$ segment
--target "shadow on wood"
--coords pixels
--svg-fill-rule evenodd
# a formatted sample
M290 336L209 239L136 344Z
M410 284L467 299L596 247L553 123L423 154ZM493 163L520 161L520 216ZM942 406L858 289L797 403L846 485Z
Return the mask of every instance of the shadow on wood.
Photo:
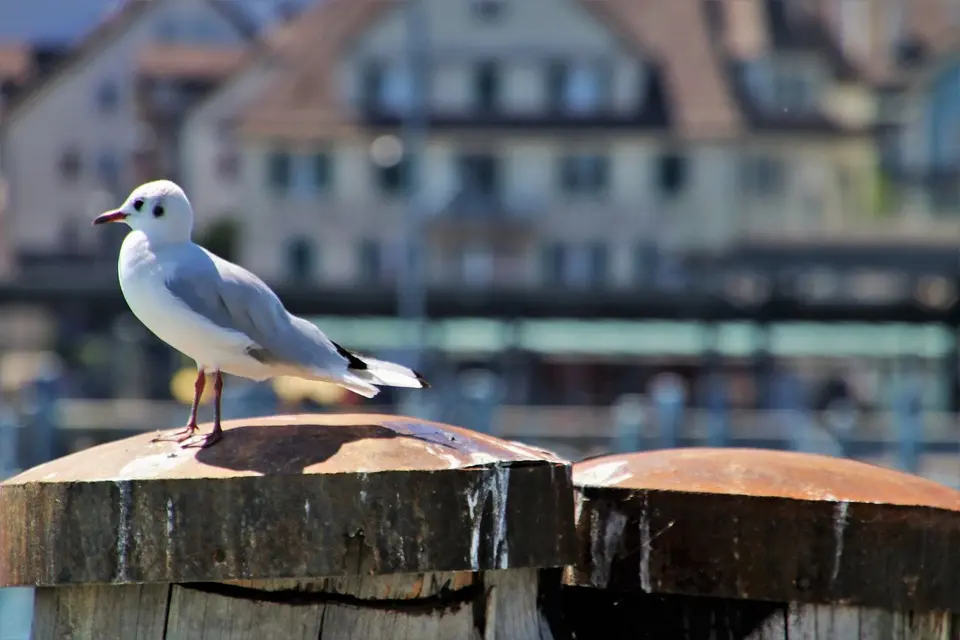
M302 474L307 468L325 462L337 454L343 445L365 439L382 438L386 439L399 437L394 431L377 425L355 425L334 429L312 424L282 424L269 426L239 426L230 430L230 436L213 447L199 450L195 456L198 462L215 467L238 471L252 471L262 474Z

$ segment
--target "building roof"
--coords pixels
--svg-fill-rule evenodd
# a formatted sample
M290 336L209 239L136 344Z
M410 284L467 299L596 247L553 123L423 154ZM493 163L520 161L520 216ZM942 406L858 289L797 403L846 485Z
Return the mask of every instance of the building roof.
M686 139L720 139L734 137L741 132L743 121L727 79L722 59L718 57L710 32L709 14L703 0L580 0L604 17L609 28L621 29L627 33L636 47L652 51L663 72L667 104L675 134Z
M335 80L338 61L348 45L390 7L400 6L393 0L327 0L306 10L289 30L274 40L282 43L292 64L282 71L276 83L247 109L241 118L240 129L245 133L257 136L284 137L298 139L336 135L355 129L355 117L348 113L341 105Z
M693 138L723 138L739 132L740 122L734 100L725 83L723 72L712 51L701 0L580 0L593 13L640 54L655 61L662 76L669 109L678 135ZM389 8L400 4L390 0L328 0L303 16L311 25L298 33L310 53L297 61L262 99L254 103L242 118L241 130L250 135L293 138L335 136L357 130L357 117L343 107L337 94L336 65L345 48Z
M54 70L24 88L9 107L7 121L13 120L32 103L54 87L58 81L85 64L116 41L139 19L152 7L158 6L153 0L125 0L117 9L107 15ZM252 37L254 33L251 23L243 18L239 9L225 0L205 0L245 37Z
M138 72L141 76L153 79L175 79L214 82L223 79L238 67L246 51L246 47L224 46L178 45L155 44L146 47L138 53Z
M880 55L859 61L842 48L835 0L578 0L629 47L656 67L668 116L663 122L676 137L691 140L732 139L749 130L769 132L864 131L862 126L841 122L825 112L785 117L771 117L756 109L742 82L739 63L773 52L805 52L820 56L838 82L859 82L867 89L892 76L897 61L878 62ZM303 54L292 57L292 63L279 75L276 83L241 116L241 130L250 135L294 139L331 137L359 130L360 119L340 100L336 66L345 49L386 10L401 3L397 0L328 0L308 10L288 36ZM945 0L917 0L908 4L904 19L904 36L920 38L930 47L944 46ZM874 23L887 18L879 9L872 16Z

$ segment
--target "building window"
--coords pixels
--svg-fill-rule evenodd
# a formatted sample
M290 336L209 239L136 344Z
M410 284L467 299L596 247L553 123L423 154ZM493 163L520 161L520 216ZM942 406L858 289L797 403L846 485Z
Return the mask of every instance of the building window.
M609 268L609 250L605 244L598 242L593 242L575 246L569 255L569 263L567 269L567 280L569 284L576 287L597 286L603 286L607 280Z
M609 277L610 265L609 249L605 243L595 242L572 244L557 242L545 246L543 256L543 278L547 284L558 284L571 287L603 286Z
M480 21L487 23L495 23L500 21L503 17L506 7L506 0L469 0L473 15Z
M333 170L333 162L330 154L325 152L320 152L313 155L312 160L312 182L315 190L322 192L329 190L332 184Z
M287 273L289 281L299 284L304 284L312 280L315 265L314 264L315 259L313 243L309 238L303 237L299 237L289 241L287 248Z
M816 104L816 88L808 73L788 72L774 73L772 91L775 108L785 109L808 110Z
M559 177L561 189L568 194L589 195L597 195L607 190L609 165L607 157L602 155L569 155L560 159L559 166Z
M610 265L610 252L609 248L605 243L599 242L594 242L586 244L582 251L586 256L586 263L587 267L585 276L582 281L582 285L591 286L604 287L609 279Z
M609 92L609 70L608 65L590 61L566 62L555 61L549 65L547 72L547 91L551 104L573 114L588 114L596 112L605 106Z
M80 176L82 167L81 155L76 148L71 148L64 151L61 156L59 163L59 169L62 179L67 182L74 182L78 180Z
M268 155L267 162L267 181L269 186L274 190L280 192L285 192L289 189L291 181L291 158L288 153L280 151L274 151Z
M498 158L489 154L468 154L460 157L459 162L460 185L463 193L477 197L493 197L499 192L500 171Z
M765 106L770 106L773 100L772 91L773 79L773 69L768 59L756 59L743 62L740 67L742 80L751 97L758 103Z
M406 64L398 62L387 64L377 61L366 63L364 68L362 84L363 100L369 109L397 115L404 113L411 102L412 96L412 79Z
M470 285L486 285L492 282L494 277L495 265L494 257L490 250L482 247L472 247L466 249L463 253L461 259L461 277L463 282Z
M765 156L748 156L741 162L741 187L747 194L762 196L769 196L779 193L783 190L785 181L785 171L782 160Z
M758 104L765 109L780 112L793 110L800 111L807 111L816 105L818 88L816 76L816 68L808 66L787 68L780 68L769 59L758 59L743 63L741 69L742 79L750 94Z
M361 80L361 101L367 110L375 110L379 108L379 103L381 87L383 80L383 65L379 62L373 61L365 64L363 68Z
M367 239L360 242L357 248L357 259L358 263L357 268L359 280L364 283L376 284L382 282L385 270L384 250L381 242L375 240Z
M542 258L542 278L545 284L556 285L564 283L565 275L565 267L567 260L567 246L559 242L553 242L544 247Z
M397 162L393 164L385 166L381 165L374 165L376 173L376 181L381 192L388 195L398 195L406 190L410 181L411 166L412 164L410 157L405 155Z
M96 96L97 108L101 114L110 114L115 113L118 107L120 98L117 83L111 80L106 80L99 85Z
M474 83L475 103L478 111L488 113L496 111L499 102L500 86L499 69L497 63L490 61L478 63L474 72Z
M635 280L642 286L647 286L651 285L656 281L659 267L659 252L657 244L645 241L639 244L636 248L634 256Z
M98 156L97 163L97 171L98 179L102 186L112 190L118 190L120 181L120 163L115 153L111 151L104 151Z
M659 190L663 195L670 196L678 195L684 189L687 179L687 173L688 169L686 160L683 156L671 153L662 155L659 159L657 181Z

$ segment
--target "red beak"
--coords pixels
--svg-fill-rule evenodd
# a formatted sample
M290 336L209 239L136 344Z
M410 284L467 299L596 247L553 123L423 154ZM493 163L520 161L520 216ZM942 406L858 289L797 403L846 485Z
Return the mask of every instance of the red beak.
M121 222L127 218L129 215L121 211L109 211L111 212L106 212L100 215L93 220L93 225L99 225L109 223Z

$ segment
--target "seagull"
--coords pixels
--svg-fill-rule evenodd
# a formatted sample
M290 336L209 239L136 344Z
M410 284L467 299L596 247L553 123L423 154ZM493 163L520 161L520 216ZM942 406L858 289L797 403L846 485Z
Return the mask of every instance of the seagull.
M142 184L134 189L120 208L98 215L92 224L125 223L131 230L123 241L118 260L118 274L122 293L133 314L156 336L197 363L194 398L186 427L172 434L155 438L153 442L174 441L185 447L208 447L222 439L221 414L222 372L260 382L281 375L334 383L369 399L378 394L378 386L425 388L430 386L419 373L404 366L354 353L332 341L315 325L288 312L275 292L253 273L214 254L191 241L194 220L192 206L181 187L166 179ZM213 430L206 436L198 435L197 412L208 372L214 375L215 413Z

